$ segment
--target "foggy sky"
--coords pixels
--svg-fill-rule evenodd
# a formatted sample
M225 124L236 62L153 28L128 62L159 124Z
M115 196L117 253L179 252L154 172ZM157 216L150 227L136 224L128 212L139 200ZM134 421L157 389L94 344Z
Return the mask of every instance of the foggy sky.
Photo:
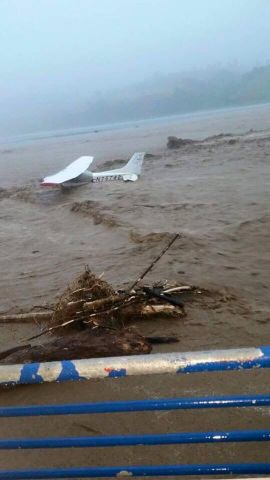
M270 0L0 0L0 128L6 131L15 131L26 113L31 114L34 126L37 118L59 106L66 108L76 103L81 104L93 95L141 81L156 73L180 72L210 66L238 64L245 69L270 62ZM31 127L28 119L26 130Z

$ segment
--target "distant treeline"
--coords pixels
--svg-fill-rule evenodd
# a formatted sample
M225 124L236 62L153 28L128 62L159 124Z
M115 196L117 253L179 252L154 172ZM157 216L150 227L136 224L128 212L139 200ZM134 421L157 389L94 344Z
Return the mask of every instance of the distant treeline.
M232 71L222 70L206 75L194 74L185 76L181 75L154 78L150 81L133 87L114 94L103 96L89 102L86 106L83 116L83 123L93 124L140 119L203 110L270 102L270 65L252 69L247 73L237 73Z

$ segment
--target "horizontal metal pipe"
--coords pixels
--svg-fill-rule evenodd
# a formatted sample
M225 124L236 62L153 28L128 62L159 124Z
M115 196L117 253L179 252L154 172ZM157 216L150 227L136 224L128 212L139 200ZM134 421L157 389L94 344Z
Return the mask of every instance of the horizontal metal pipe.
M106 447L125 446L148 445L192 444L240 442L270 441L270 430L246 430L248 431L210 432L178 433L163 434L129 435L83 437L60 437L40 439L0 439L0 449L8 450L15 449L30 449L53 448L68 448L75 447L79 448L90 447Z
M9 480L19 480L29 479L34 480L38 479L81 478L106 477L157 476L164 476L201 475L216 475L233 474L237 475L242 474L258 474L262 475L270 473L270 463L262 463L252 464L213 464L191 465L169 465L147 466L129 466L107 467L89 467L67 468L54 468L44 469L0 471L0 479Z
M0 407L0 417L18 417L39 416L56 415L106 413L127 412L149 411L162 410L176 410L222 408L249 407L259 407L270 406L270 394L264 394L260 395L248 395L226 396L199 397L191 398L153 399L129 401L86 403L55 405L41 405L9 407Z
M68 361L11 365L4 365L0 366L0 384L31 384L47 382L60 382L70 380L80 380L109 377L114 378L124 377L130 375L176 374L185 373L218 371L237 370L259 368L270 368L270 347L261 347L259 348L248 348L224 350L180 353L172 353L132 356L114 357L95 359L76 360Z

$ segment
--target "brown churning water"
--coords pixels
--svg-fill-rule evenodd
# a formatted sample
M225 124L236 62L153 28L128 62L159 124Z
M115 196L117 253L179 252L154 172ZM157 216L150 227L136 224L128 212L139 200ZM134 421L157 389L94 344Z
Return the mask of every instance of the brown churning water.
M139 327L149 334L176 334L181 338L177 345L155 347L155 351L183 351L238 347L254 347L269 343L270 325L269 298L269 211L270 107L265 106L183 119L166 124L154 123L150 126L67 138L50 139L1 149L0 164L5 174L1 176L0 191L1 213L1 272L0 287L2 312L25 310L37 305L53 303L68 283L86 264L117 287L130 285L158 253L173 232L182 236L146 279L150 282L166 279L207 289L210 293L187 306L187 318L181 320L150 322ZM261 371L197 374L178 377L162 376L99 380L77 383L37 385L1 391L1 405L17 405L136 399L155 397L261 393L268 393L269 372ZM104 415L71 416L62 418L5 419L1 421L1 437L35 437L61 435L71 436L185 431L269 428L269 408L257 410L248 408L244 411L217 411L185 412L168 412ZM98 465L157 463L226 462L261 462L269 460L269 447L265 444L218 445L191 447L127 447L123 449L80 449L55 451L7 452L0 454L1 468L18 468L43 466ZM136 150L143 150L154 155L146 157L142 178L133 184L114 183L94 184L66 194L56 191L40 191L35 180L61 168L81 154L96 155L98 170L104 161L125 160ZM39 326L0 325L2 350L16 345L18 341L37 332ZM230 143L224 138L188 145L178 150L167 150L166 143L168 135L201 140L207 136L230 132L236 141ZM241 135L251 129L258 130Z

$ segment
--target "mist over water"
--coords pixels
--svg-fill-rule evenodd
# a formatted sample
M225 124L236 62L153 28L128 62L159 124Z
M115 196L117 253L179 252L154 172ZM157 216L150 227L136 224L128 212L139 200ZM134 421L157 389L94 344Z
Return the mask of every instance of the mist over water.
M49 2L45 0L2 0L0 4L0 42L1 64L0 87L0 135L18 134L155 117L200 110L258 103L270 101L269 80L270 72L267 66L270 62L269 48L270 32L269 28L270 4L267 0L256 2L252 0L225 0L218 2L214 0L181 2L174 0L118 0L84 1L68 2L64 0Z

